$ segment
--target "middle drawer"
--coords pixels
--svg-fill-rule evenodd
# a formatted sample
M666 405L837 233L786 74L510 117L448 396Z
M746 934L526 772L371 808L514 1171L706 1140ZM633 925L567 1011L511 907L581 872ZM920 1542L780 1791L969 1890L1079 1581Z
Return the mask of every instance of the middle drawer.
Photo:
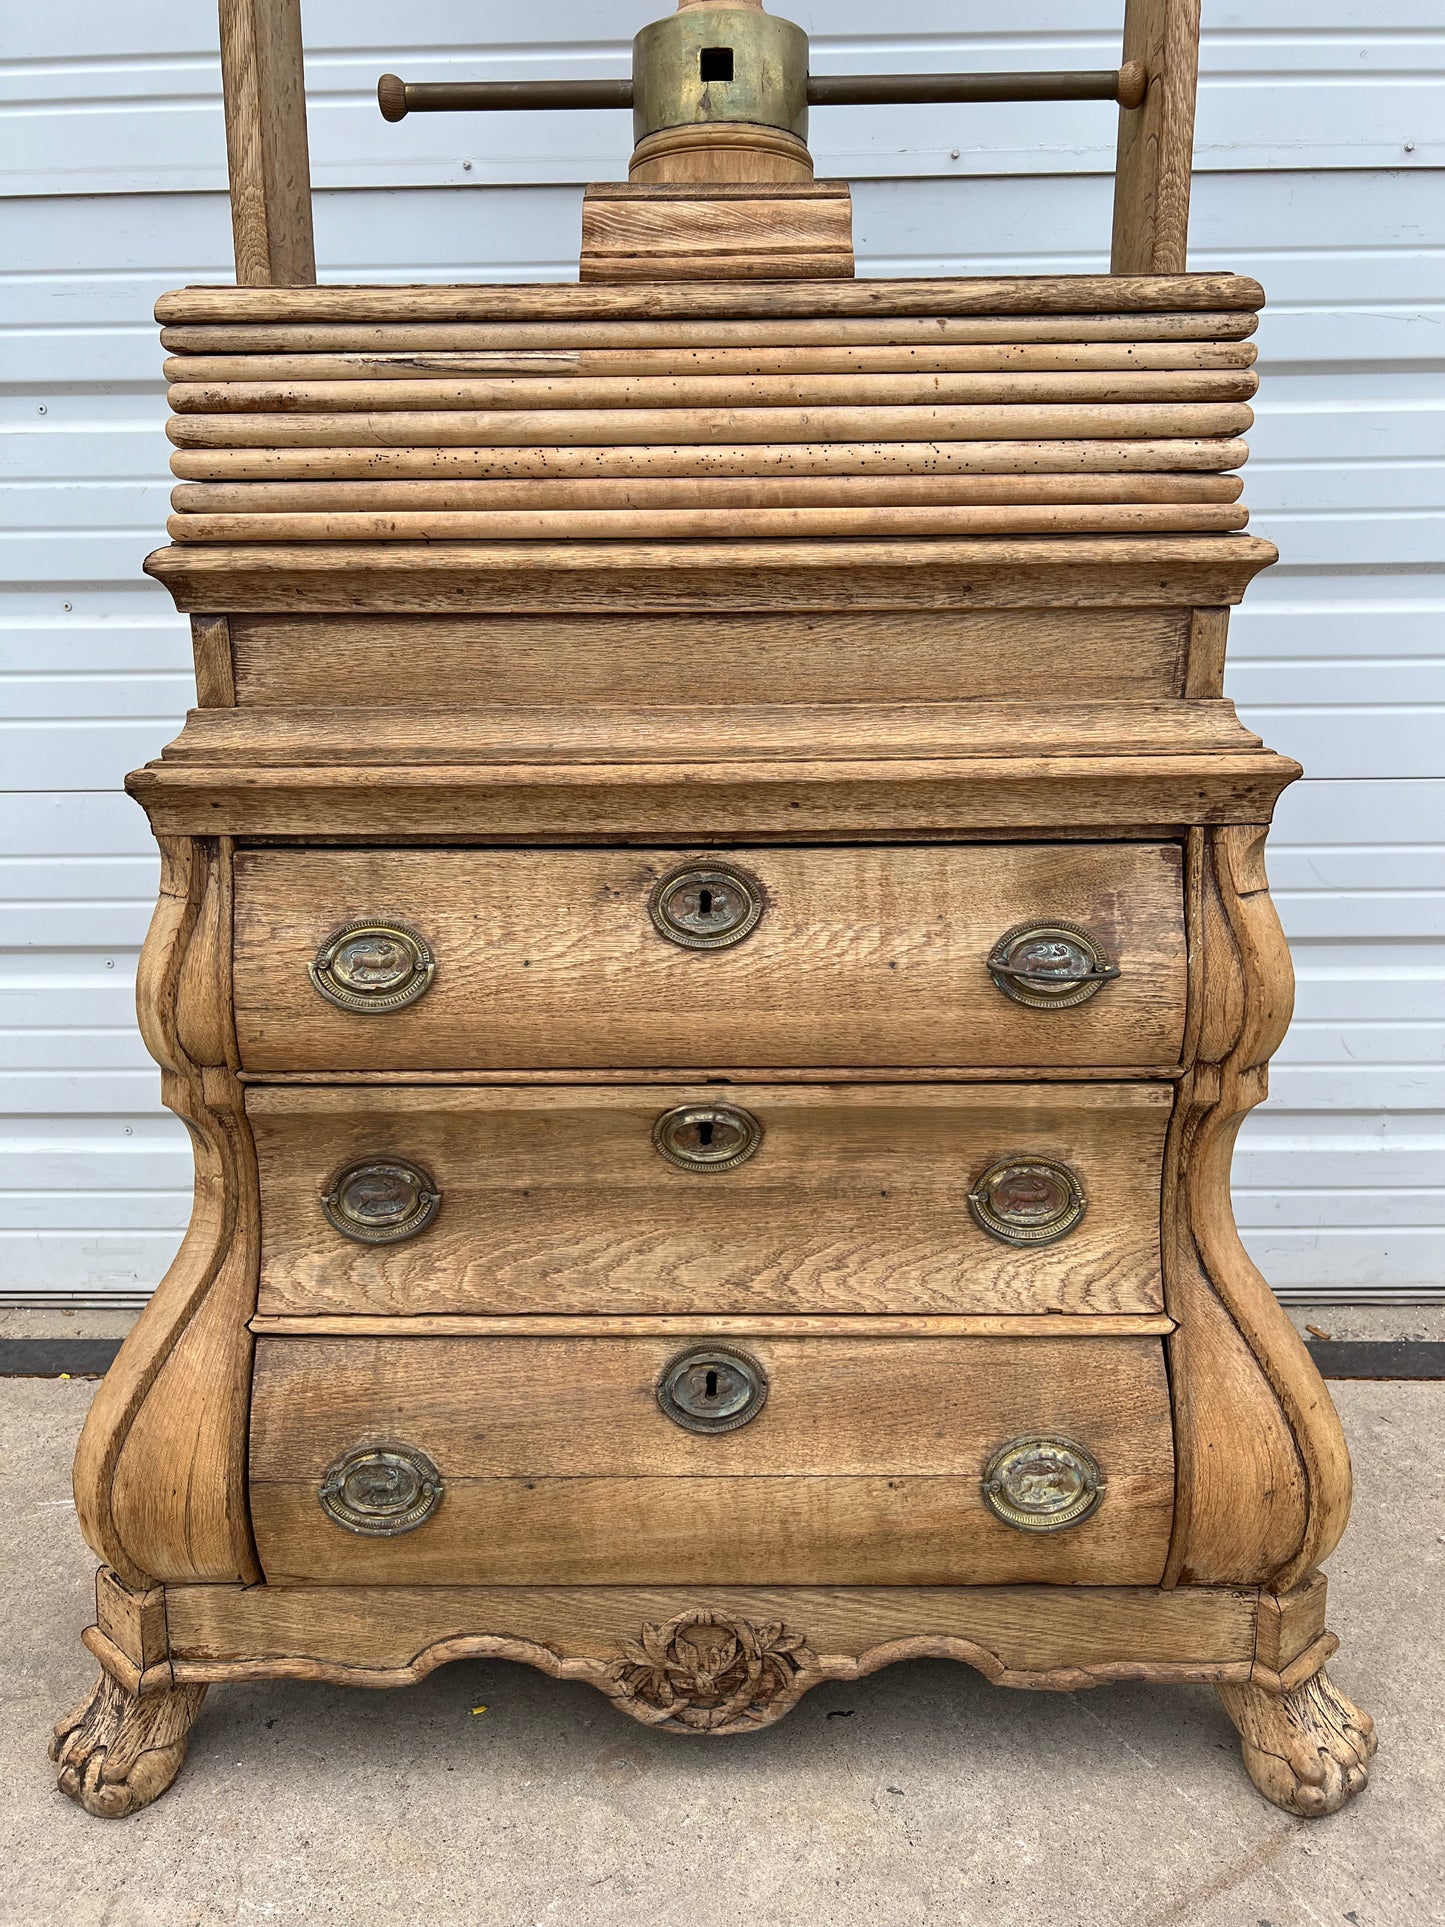
M263 1316L560 1313L1158 1313L1162 1308L1159 1251L1161 1167L1174 1090L1164 1083L1057 1082L1033 1084L591 1086L550 1088L250 1086L246 1100L260 1162Z

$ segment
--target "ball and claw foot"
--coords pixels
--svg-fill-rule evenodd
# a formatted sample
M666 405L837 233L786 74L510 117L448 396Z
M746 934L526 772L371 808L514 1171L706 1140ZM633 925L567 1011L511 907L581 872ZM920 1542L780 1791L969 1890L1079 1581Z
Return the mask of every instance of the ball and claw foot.
M1256 1787L1267 1799L1287 1812L1303 1817L1318 1817L1336 1812L1367 1785L1369 1761L1377 1746L1371 1717L1353 1706L1321 1669L1292 1691L1279 1696L1256 1685L1223 1684L1216 1688L1241 1738L1244 1763Z
M185 1760L188 1733L205 1696L205 1685L179 1686L142 1698L134 1695L104 1671L91 1694L56 1725L49 1755L57 1764L59 1789L95 1817L123 1818L150 1804L170 1787Z

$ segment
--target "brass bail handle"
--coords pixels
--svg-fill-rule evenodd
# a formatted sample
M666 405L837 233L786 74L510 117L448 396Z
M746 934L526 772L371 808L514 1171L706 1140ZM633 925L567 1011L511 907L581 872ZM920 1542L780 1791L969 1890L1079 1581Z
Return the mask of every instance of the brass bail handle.
M814 75L809 72L807 36L792 23L766 13L758 0L680 0L676 13L644 28L634 39L634 75L629 79L408 83L391 73L378 80L378 104L385 120L396 122L415 112L548 110L633 108L638 141L661 128L692 123L737 122L775 126L801 136L808 106L885 105L1099 100L1134 110L1144 104L1149 76L1143 62L1131 61L1116 69L1001 73Z

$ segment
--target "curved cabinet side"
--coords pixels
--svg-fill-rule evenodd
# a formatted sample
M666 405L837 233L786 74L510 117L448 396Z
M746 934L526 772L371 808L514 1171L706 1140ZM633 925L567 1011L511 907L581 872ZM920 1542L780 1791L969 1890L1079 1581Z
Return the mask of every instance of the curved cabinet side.
M1164 1241L1167 1301L1179 1328L1170 1341L1179 1464L1179 1501L1166 1583L1261 1584L1283 1592L1297 1584L1337 1541L1349 1509L1349 1471L1343 1436L1322 1381L1287 1316L1242 1245L1233 1217L1228 1183L1235 1139L1245 1117L1267 1094L1267 1063L1288 1027L1294 987L1289 955L1263 872L1264 826L1197 831L1191 839L1191 906L1195 1043L1193 1067L1180 1086L1166 1167Z
M165 1581L255 1581L260 1575L251 1543L244 1480L252 1341L246 1324L254 1305L258 1259L258 1228L254 1160L229 1034L229 848L222 839L161 839L163 885L138 972L137 1005L142 1034L162 1070L162 1100L188 1124L195 1154L196 1178L191 1220L180 1250L96 1394L77 1451L73 1481L82 1531L93 1550L133 1589Z

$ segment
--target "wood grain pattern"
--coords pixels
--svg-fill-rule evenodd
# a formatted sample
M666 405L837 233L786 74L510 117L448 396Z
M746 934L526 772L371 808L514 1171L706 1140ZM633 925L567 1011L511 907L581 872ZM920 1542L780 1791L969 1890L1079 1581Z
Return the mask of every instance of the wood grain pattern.
M1153 1667L1247 1667L1254 1643L1255 1593L1242 1589L1015 1588L980 1586L949 1588L689 1588L685 1594L641 1587L388 1587L385 1592L345 1586L305 1589L187 1586L166 1591L174 1666L181 1677L322 1677L375 1686L410 1684L449 1659L484 1654L495 1639L526 1640L539 1650L533 1662L561 1675L569 1659L606 1663L647 1622L662 1622L690 1604L762 1623L787 1623L804 1629L825 1676L856 1677L885 1665L903 1642L918 1638L969 1643L974 1653L939 1652L976 1665L997 1684L1082 1686L1106 1678L1145 1677Z
M155 1579L249 1581L257 1578L244 1495L244 1465L251 1348L246 1322L255 1307L257 1232L254 1157L235 1076L223 1054L229 1009L229 885L224 873L228 853L213 840L162 845L162 891L137 974L138 1012L147 1047L162 1067L162 1100L188 1122L196 1158L195 1201L185 1240L91 1403L76 1455L74 1481L78 1518L86 1541L128 1586L142 1591ZM208 1041L216 1062L197 1062L182 1040ZM205 967L187 966L198 941Z
M918 444L881 442L760 444L722 444L549 447L351 447L176 450L170 457L171 472L183 480L302 482L368 481L583 482L606 480L648 485L661 481L750 479L765 485L793 484L810 477L871 477L892 482L920 482ZM1049 439L929 443L925 457L929 480L968 477L1124 476L1149 472L1198 475L1238 468L1247 460L1248 444L1233 436L1176 436L1165 440Z
M162 370L168 383L194 385L415 381L420 377L496 377L601 378L927 375L1074 372L1242 370L1252 368L1258 353L1251 341L1179 338L1164 340L945 342L906 340L895 343L620 347L569 346L565 333L555 344L536 348L488 349L427 348L243 353L201 352L171 355Z
M249 1088L248 1107L260 1164L264 1233L260 1314L298 1314L890 1312L1159 1312L1158 1181L1172 1094L1160 1085L779 1088L734 1086L514 1090ZM986 1167L1015 1152L1060 1159L1077 1172L1090 1202L1083 1224L1055 1245L1023 1250L993 1241L969 1217L965 1193ZM363 1246L347 1240L325 1220L317 1202L338 1170L381 1154L408 1158L430 1173L445 1198L439 1218L422 1235L397 1246ZM741 1104L765 1129L759 1153L735 1171L699 1176L668 1166L651 1147L652 1123L676 1103Z
M870 319L808 315L770 321L720 316L707 320L486 322L404 319L389 321L258 321L232 318L161 328L160 343L172 355L284 355L464 352L585 352L622 349L629 354L792 349L821 350L916 349L945 352L957 345L987 344L1023 351L1031 344L1227 342L1245 340L1257 330L1257 316L1249 311L967 315Z
M757 1335L828 1337L950 1337L1079 1338L1165 1336L1175 1328L1166 1315L1101 1314L983 1315L873 1315L853 1313L824 1315L788 1314L708 1315L707 1328L711 1337ZM253 1334L280 1337L378 1337L396 1340L411 1337L567 1337L571 1336L692 1338L697 1328L693 1316L572 1315L560 1317L546 1314L447 1316L443 1315L371 1316L365 1314L272 1316L259 1314L249 1322Z
M868 840L1053 839L1063 823L1074 837L1114 836L1143 841L1180 835L1190 823L1256 822L1270 815L1280 791L1299 774L1299 765L1265 751L1200 755L1077 756L1060 751L1029 758L881 759L873 763L748 761L715 764L450 767L351 766L343 778L325 768L151 765L126 780L158 834L208 834L222 821L239 837L394 844L657 843L684 823L696 839L833 842Z
M522 322L627 319L643 321L713 317L746 319L983 315L1070 315L1255 311L1264 304L1263 288L1252 278L1226 273L988 277L801 283L633 286L578 285L336 286L267 289L194 286L160 296L154 314L161 324L276 322Z
M1278 558L1274 545L1246 535L966 538L886 541L507 544L372 544L313 547L177 545L148 556L145 571L166 585L181 609L414 612L615 612L619 609L894 608L1221 606L1237 603L1253 576Z
M220 48L237 283L261 286L314 283L316 276L312 226L301 26L299 0L220 0Z
M214 514L185 512L168 518L166 531L178 543L353 543L361 541L445 541L488 542L708 538L775 539L886 538L1019 533L1142 533L1240 530L1250 519L1244 507L1205 503L1088 505L1048 503L1037 505L916 507L912 506L719 508L590 510L432 511Z
M709 648L698 650L696 620L688 614L474 615L247 615L230 619L236 702L243 706L332 705L339 699L378 708L395 698L398 662L424 665L417 696L440 702L462 687L489 703L717 704L744 693L755 703L958 701L1021 696L1039 685L1068 688L1079 701L1143 700L1181 695L1187 615L1180 609L1089 610L726 612L709 619Z
M1116 275L1184 273L1186 261L1200 26L1200 0L1126 0L1123 60L1141 64L1147 73L1147 92L1142 108L1120 111L1111 266Z
M668 1341L302 1340L260 1340L252 1428L252 1512L268 1583L743 1583L998 1583L1046 1576L1069 1583L1154 1584L1162 1567L1173 1500L1168 1393L1158 1341L932 1341L760 1340L751 1347L772 1382L764 1412L741 1431L704 1439L682 1432L660 1413L652 1386L673 1351ZM1079 1438L1104 1465L1110 1488L1097 1513L1065 1534L1032 1536L1007 1529L983 1507L978 1480L989 1453L1006 1438L1037 1429ZM315 1499L326 1465L379 1426L428 1452L442 1470L447 1495L432 1520L402 1540L360 1540L329 1523Z
M614 185L584 192L579 276L582 284L656 282L851 278L854 271L851 194L845 182L812 183L756 195L718 194L705 184L686 192L662 192L645 180L629 187ZM777 157L758 148L776 149L779 137L763 129L671 128L643 143L637 156L646 174L706 180L708 169L695 152L677 153L671 163L656 152L660 142L674 147L700 137L734 181L749 177L734 171L740 162L751 162L750 175L772 167L763 177L776 179ZM794 165L810 165L803 143L794 141ZM700 169L697 174L676 175L677 166ZM720 133L727 150L718 153Z
M1264 1066L1288 1025L1292 988L1289 957L1258 861L1264 829L1243 827L1193 838L1189 900L1197 1018L1188 1048L1194 1065L1181 1085L1165 1172L1165 1304L1180 1326L1171 1339L1181 1486L1169 1577L1177 1583L1210 1583L1226 1577L1288 1591L1307 1576L1339 1538L1349 1507L1349 1460L1327 1391L1296 1332L1241 1245L1229 1205L1229 1163L1240 1122L1266 1093Z
M1017 440L1239 436L1253 424L1254 413L1245 401L1063 401L784 406L560 407L537 409L439 409L172 415L165 424L168 440L183 449L381 446L589 446L742 443Z
M248 1069L414 1068L647 1063L961 1063L1156 1064L1170 1059L1182 1036L1184 951L1177 847L1133 845L714 851L760 878L768 905L758 929L743 944L713 954L682 949L656 935L645 906L655 880L689 860L687 851L247 851L237 854L236 1008L242 1058ZM305 967L327 936L352 916L399 914L424 933L439 960L435 985L419 1002L380 1020L333 1009L311 989ZM984 961L1003 930L1036 916L1063 916L1094 930L1124 974L1090 1001L1065 1012L1038 1012L1010 1002L992 985Z
M741 373L671 375L639 371L609 377L577 371L417 378L414 371L381 379L204 382L184 379L170 384L167 401L178 416L405 412L417 416L439 411L497 412L611 411L623 417L623 431L635 412L671 411L684 418L710 410L881 409L983 405L1233 402L1250 400L1258 390L1258 378L1251 366L1165 371L1127 365L1109 372L1066 370L929 373Z
M1063 749L1079 756L1203 755L1258 750L1261 740L1241 724L1230 701L1062 702L1041 698L956 703L726 703L713 708L699 703L626 705L611 702L407 708L397 703L365 712L351 707L300 710L293 704L226 712L195 710L163 755L168 762L258 767L350 764L549 767L737 762L857 762L861 742L880 763L991 757L1013 761Z

